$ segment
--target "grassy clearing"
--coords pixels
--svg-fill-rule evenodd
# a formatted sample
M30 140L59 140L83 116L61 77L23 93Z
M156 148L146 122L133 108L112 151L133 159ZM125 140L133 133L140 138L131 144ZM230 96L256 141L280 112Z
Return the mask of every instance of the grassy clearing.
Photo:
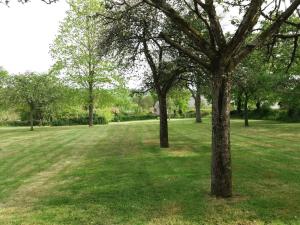
M39 128L32 132L27 131L27 128L0 128L0 224L127 224L169 225L196 224L300 224L300 124L288 124L265 121L251 121L251 128L243 128L243 121L237 120L232 121L232 142L234 191L235 195L231 200L219 200L209 196L210 174L210 140L211 130L208 119L202 124L196 124L191 120L173 120L170 125L170 141L172 146L168 151L158 148L158 121L118 123L90 128L83 126L67 127Z

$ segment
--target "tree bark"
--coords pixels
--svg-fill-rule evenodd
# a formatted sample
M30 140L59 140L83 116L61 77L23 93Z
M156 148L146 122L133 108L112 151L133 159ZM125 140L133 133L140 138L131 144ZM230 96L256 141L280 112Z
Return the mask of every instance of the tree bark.
M238 94L237 101L237 111L239 115L242 115L242 101L241 94Z
M33 120L33 110L31 107L30 112L30 131L33 131L34 130L33 125L34 127Z
M160 147L163 148L167 148L169 147L168 132L168 123L167 106L167 102L166 95L165 93L161 93L159 97L159 101L160 119Z
M89 112L88 123L89 127L92 127L93 126L93 122L94 106L94 100L93 91L93 87L90 83L89 85L89 101L88 101L89 103L88 108Z
M201 84L202 84L201 80L200 75L196 75L195 82L196 80L196 93L194 94L195 98L195 102L196 118L196 123L200 123L202 122L201 107Z
M196 118L196 123L200 123L202 122L201 111L201 96L199 91L197 89L197 92L195 98L195 102Z
M249 95L245 94L244 107L244 121L245 127L249 127L248 114L248 96Z
M256 103L256 110L259 111L260 111L261 107L261 101L259 99Z
M218 71L213 75L212 108L212 149L211 178L211 194L217 197L221 197L226 198L232 196L232 172L231 163L230 140L230 93L231 85L229 79L229 75Z

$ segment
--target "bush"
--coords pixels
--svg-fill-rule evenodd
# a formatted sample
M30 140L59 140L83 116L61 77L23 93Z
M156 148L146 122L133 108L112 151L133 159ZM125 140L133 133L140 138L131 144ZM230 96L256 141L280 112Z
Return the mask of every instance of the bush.
M63 126L80 125L87 125L88 123L88 117L68 117L64 118L61 118L52 120L51 125L54 126ZM102 116L94 115L94 125L99 125L108 124L108 120L104 117Z
M278 117L277 119L282 121L291 122L300 122L300 109L291 109L287 110L281 110L279 114L278 113Z
M300 122L300 110L291 110L273 109L265 107L264 107L259 110L249 110L248 115L249 119L254 119L271 120L275 120L289 122ZM232 111L231 112L231 118L243 118L243 111L240 115L236 110Z
M15 121L2 121L0 122L0 126L30 126L30 121L26 120L25 121L17 120ZM38 126L40 125L44 126L49 125L49 122L45 121L42 121L42 122L39 120L34 120L33 122L34 126Z
M196 112L194 111L190 111L185 113L184 114L184 118L195 118L196 116ZM202 117L206 117L211 115L211 109L201 109L201 115Z
M81 125L87 125L88 123L88 118L87 116L81 117L83 116L79 117L66 117L56 118L51 121L44 120L42 121L38 120L34 120L34 126L41 126L39 125L46 126L62 126ZM0 122L0 126L30 126L30 121L26 120L22 121L18 120L19 121L2 121ZM104 117L102 116L94 115L94 123L95 125L99 125L108 124L109 121Z
M129 114L123 113L121 114L116 114L113 119L114 122L122 122L129 121L146 120L157 119L158 117L157 115L153 114L140 114L142 115L136 114Z
M100 116L98 117L102 117L104 118L109 122L113 120L114 116L111 109L109 108L105 108L103 109L98 110L97 109L96 114Z
M145 114L134 114L126 113L122 113L120 114L116 114L114 117L113 122L121 122L130 121L147 120L158 119L159 117L159 115L151 114L153 113ZM176 114L176 116L173 114L169 114L169 117L172 118L195 118L195 116L196 116L194 111L190 111L188 112L181 114L183 115ZM203 109L205 110L201 110L201 114L203 118L204 117L211 115L211 110Z

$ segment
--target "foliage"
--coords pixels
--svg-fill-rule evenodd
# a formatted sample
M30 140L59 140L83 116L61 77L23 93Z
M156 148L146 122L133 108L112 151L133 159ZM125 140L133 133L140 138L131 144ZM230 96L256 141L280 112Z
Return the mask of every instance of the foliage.
M84 1L82 0L70 0L68 1L70 8L65 19L60 25L59 32L51 47L51 53L56 62L56 68L60 68L61 72L69 77L70 80L81 87L88 88L90 84L94 87L99 87L112 82L112 72L114 68L110 62L103 60L99 57L98 42L101 36L101 24L98 18L92 16L102 10L102 5L99 1L93 0Z
M58 103L62 95L61 88L61 84L59 80L54 76L47 74L43 74L28 73L12 76L9 78L5 92L8 102L18 109L16 110L29 112L31 111L36 113L39 112L42 119L46 114L51 112L54 108L56 103Z
M67 76L73 86L86 89L86 105L88 106L89 114L89 125L93 126L93 119L92 117L95 103L97 96L95 90L112 87L118 83L118 79L115 73L115 68L111 63L99 55L98 42L101 37L102 24L99 17L95 16L98 13L102 11L102 5L100 1L94 0L70 0L68 1L70 8L65 19L60 25L59 32L51 48L52 57L54 58L56 62L55 69L60 69L61 73Z
M272 104L272 92L274 85L276 82L274 75L270 69L270 65L267 60L265 56L260 51L255 51L252 55L247 58L243 63L241 63L235 72L234 77L234 95L242 95L243 99L247 95L248 101L252 100L255 102L261 102L268 101Z
M147 112L151 111L155 103L153 98L152 96L148 94L146 95L138 93L134 93L132 99L133 103L136 103L139 109L140 113L143 112Z
M173 88L168 95L168 109L170 113L177 112L179 115L180 116L189 109L189 102L191 98L191 94L189 91L189 90L182 88Z
M299 74L300 64L299 57L300 49L295 49L294 53L293 64L290 63L291 58L289 49L292 48L294 43L291 43L291 41L287 41L281 44L277 44L276 48L273 50L273 54L277 55L277 57L272 57L272 70L277 79L273 79L277 82L276 83L273 88L273 94L276 98L279 103L280 107L288 112L286 116L293 120L299 118L300 112L300 78ZM287 65L289 65L288 70Z
M105 122L107 123L112 121L114 117L113 113L111 109L112 108L102 108L97 110L96 111L96 115L97 113L100 117L104 118Z
M114 122L120 122L131 121L148 120L158 119L158 116L151 113L147 114L138 114L120 113L121 114L116 114L113 119Z
M86 116L82 116L80 117L73 117L61 118L57 118L48 123L50 124L48 125L55 126L63 126L80 125L84 125L88 124L88 119L90 119ZM109 122L105 117L94 114L94 124L97 125L101 125L106 124Z

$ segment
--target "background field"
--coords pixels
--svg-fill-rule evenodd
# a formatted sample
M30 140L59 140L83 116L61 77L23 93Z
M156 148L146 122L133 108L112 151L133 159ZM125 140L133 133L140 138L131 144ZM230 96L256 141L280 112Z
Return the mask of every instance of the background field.
M173 120L170 124L170 137L171 149L161 150L158 146L158 121L117 123L89 128L85 126L38 128L32 132L25 128L0 128L0 224L154 224L300 224L300 124L288 124L265 121L251 121L251 128L244 128L241 120L232 120L232 142L234 197L230 200L218 200L209 196L210 174L210 139L211 133L210 122L207 118L203 124L195 124L193 120Z

